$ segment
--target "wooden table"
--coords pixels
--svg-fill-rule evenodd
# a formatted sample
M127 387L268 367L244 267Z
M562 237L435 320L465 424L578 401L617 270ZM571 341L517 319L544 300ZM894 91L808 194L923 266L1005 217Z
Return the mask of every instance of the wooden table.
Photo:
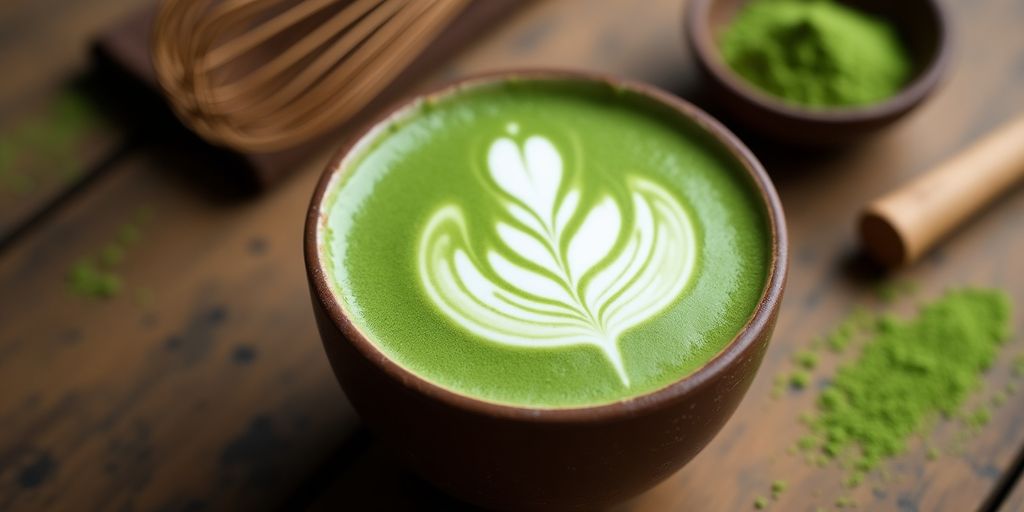
M383 446L362 428L332 376L312 320L301 255L301 230L309 193L328 155L319 155L279 186L253 198L214 193L192 177L217 174L218 168L155 130L110 121L81 123L58 148L32 148L16 178L0 176L0 510L382 510L439 507L463 508L395 465ZM655 489L623 507L628 510L749 510L775 479L787 479L790 488L769 506L775 510L812 510L848 496L863 510L1024 510L1024 393L1013 394L978 433L962 440L962 449L929 461L922 439L888 465L888 482L876 473L856 489L843 488L841 469L818 469L785 452L803 431L796 417L813 406L814 390L771 399L773 377L790 367L793 353L836 324L858 304L881 308L874 289L880 277L858 257L852 225L858 205L932 165L1013 115L1024 114L1024 4L1019 0L949 1L957 48L950 78L935 98L883 136L841 154L805 155L748 138L770 171L783 199L791 232L792 273L773 345L747 398L722 432L690 465ZM681 39L682 1L558 0L531 4L438 72L436 80L506 66L542 65L604 70L646 80L693 98L695 78ZM80 89L87 66L85 44L92 33L132 10L141 0L51 0L39 2L7 2L0 6L0 134L22 133L34 123L51 127L69 90ZM919 283L918 297L933 297L946 288L968 285L999 286L1024 305L1024 193L1018 192L1001 201L920 264L895 276ZM119 267L123 291L110 300L70 294L65 277L79 258L100 254L142 212L149 212ZM973 400L982 400L1011 381L1009 360L1024 350L1018 333ZM957 421L944 421L925 437L936 444L957 436ZM1024 315L1016 311L1014 329L1024 333Z

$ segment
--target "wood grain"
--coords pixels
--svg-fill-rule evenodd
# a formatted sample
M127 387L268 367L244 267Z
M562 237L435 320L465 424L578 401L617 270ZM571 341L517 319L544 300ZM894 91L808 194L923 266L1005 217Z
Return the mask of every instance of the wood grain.
M0 82L0 118L9 119L27 106L22 102L36 94L42 94L86 68L88 57L88 40L99 30L140 4L143 0L41 0L37 1L11 1L0 4L0 33L3 37L0 47L0 62L5 70L4 77Z
M324 161L323 155L263 197L228 200L195 186L179 172L217 173L216 165L169 143L147 143L125 155L0 254L0 480L0 510L124 509L129 510L397 509L462 508L392 463L386 449L359 426L331 375L312 322L301 257L301 227L312 185ZM773 377L791 367L792 353L841 320L857 303L879 307L873 289L880 275L857 256L853 224L858 206L948 156L1024 108L1024 32L1017 30L1024 12L1017 0L983 0L952 5L959 46L951 80L924 108L877 140L841 154L805 155L749 140L772 174L786 208L792 238L793 270L777 333L757 381L732 421L692 464L624 510L748 510L778 477L790 483L773 510L812 510L848 493L863 510L974 510L1003 482L1024 445L1024 388L994 412L990 423L964 442L963 450L928 462L920 440L889 466L893 479L876 493L874 476L855 490L842 489L840 470L812 468L785 450L802 433L796 417L812 405L813 392L794 393L776 401L770 398ZM654 82L675 92L692 95L692 77L680 34L681 2L669 0L635 3L610 0L562 0L534 4L438 73L440 79L504 66L547 65L610 71ZM1024 195L1014 192L918 265L897 275L920 283L919 297L931 297L948 287L969 284L1002 287L1024 305L1024 240L1018 220L1024 215ZM120 268L125 290L105 302L69 294L64 280L69 267L80 257L97 253L141 208L153 212ZM985 382L978 400L1010 383L1009 358L1024 351L1018 334ZM934 436L941 441L957 437L956 422L940 424ZM1018 333L1024 328L1019 310L1013 318ZM830 358L818 376L840 361Z
M5 391L0 399L5 434L1 440L0 508L38 509L104 508L175 509L201 503L213 508L250 508L272 503L297 484L354 423L330 373L311 320L299 248L301 219L315 172L308 172L257 203L211 201L175 175L178 166L203 164L176 155L172 148L149 148L120 162L79 198L0 260L0 385ZM141 241L128 250L121 272L125 285L124 294L105 302L69 294L64 275L76 259L101 249L141 207L151 211L154 218L142 227ZM139 303L135 294L151 289L152 299Z
M108 106L98 101L97 90L101 85L88 75L88 42L94 34L143 0L46 0L35 2L6 2L0 9L0 30L4 43L0 45L0 61L6 71L0 83L0 247L62 197L70 193L116 153L126 142L126 133L111 121ZM77 102L93 107L89 113L68 113L68 102Z

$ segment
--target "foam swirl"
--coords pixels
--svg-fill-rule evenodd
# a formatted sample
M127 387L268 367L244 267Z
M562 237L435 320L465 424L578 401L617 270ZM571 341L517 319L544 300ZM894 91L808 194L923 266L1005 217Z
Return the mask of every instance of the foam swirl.
M487 162L493 193L506 214L494 219L472 219L493 226L494 240L479 251L472 250L466 213L455 203L442 204L430 217L420 237L418 249L418 273L428 296L438 309L460 327L488 341L520 347L543 348L588 345L601 349L625 387L630 381L617 343L624 332L656 316L679 297L693 274L697 252L695 231L686 210L672 194L649 179L623 174L628 200L622 205L610 194L597 194L598 199L585 204L583 186L596 186L580 179L575 186L566 186L561 154L547 137L532 135L521 146L508 136L496 139L489 148ZM627 207L633 215L623 215Z

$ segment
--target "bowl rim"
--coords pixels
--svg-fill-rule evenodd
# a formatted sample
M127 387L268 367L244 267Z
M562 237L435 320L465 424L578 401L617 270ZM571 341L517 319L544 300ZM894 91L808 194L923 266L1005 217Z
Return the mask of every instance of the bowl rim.
M440 86L397 103L362 128L335 153L320 176L308 208L304 234L304 260L314 299L322 306L333 325L360 355L400 386L455 409L488 417L542 424L574 424L628 418L670 407L697 390L707 386L728 369L752 357L748 352L768 329L772 328L782 297L788 269L788 239L782 206L774 186L763 167L746 146L720 123L693 105L652 85L600 73L537 68L476 74ZM320 211L325 195L335 176L342 176L347 161L363 143L370 141L394 119L410 113L424 101L433 101L471 88L506 82L524 82L528 81L576 82L605 85L617 90L626 90L689 121L716 141L747 173L763 202L770 231L771 256L763 290L755 308L741 329L721 350L699 367L669 384L648 392L609 403L587 406L540 408L494 402L466 395L433 383L392 361L369 340L349 318L333 293L320 257L319 242L320 226L328 217Z
M938 84L945 73L950 57L948 13L938 0L920 0L927 8L935 25L937 45L934 55L915 77L894 95L880 102L859 106L810 108L787 102L759 89L736 73L723 59L713 36L708 18L711 6L719 0L691 0L685 10L684 31L699 63L724 87L733 95L739 97L761 109L772 112L777 115L804 122L824 124L844 124L878 120L908 110L923 100Z

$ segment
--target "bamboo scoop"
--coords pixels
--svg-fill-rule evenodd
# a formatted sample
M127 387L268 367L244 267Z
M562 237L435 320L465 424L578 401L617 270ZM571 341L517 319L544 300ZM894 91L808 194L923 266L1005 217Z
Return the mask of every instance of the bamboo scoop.
M467 4L467 0L163 0L155 22L152 55L157 78L176 113L190 127L208 141L244 152L269 152L297 146L329 131L362 109L414 59Z
M871 203L861 217L860 228L863 245L870 255L887 266L896 267L909 264L917 260L935 244L978 211L1024 178L1024 116L1005 125L933 170Z

